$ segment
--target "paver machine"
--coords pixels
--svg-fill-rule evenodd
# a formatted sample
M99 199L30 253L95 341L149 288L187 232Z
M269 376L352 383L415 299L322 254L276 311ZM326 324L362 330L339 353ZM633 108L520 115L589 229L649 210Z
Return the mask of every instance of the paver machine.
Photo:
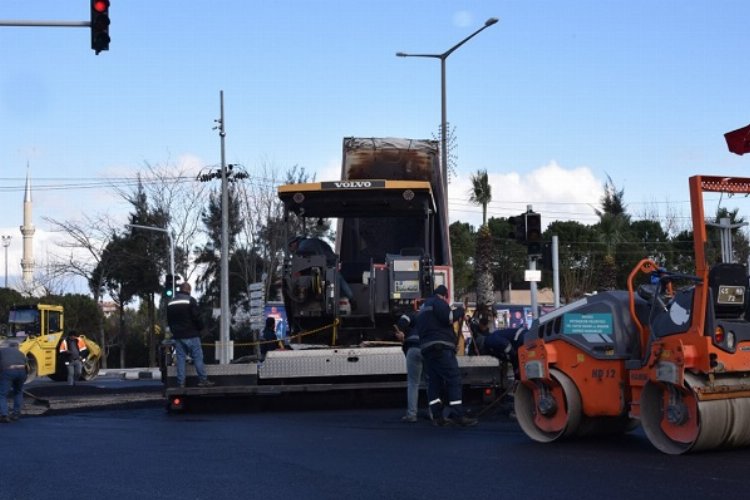
M747 267L742 264L727 262L709 264L706 250L708 241L704 213L704 192L750 194L750 178L694 176L689 179L694 233L695 275L668 272L652 260L644 259L630 273L627 290L603 292L564 306L542 317L533 324L519 350L520 383L515 392L515 409L520 426L529 437L541 443L588 435L630 431L640 422L649 441L660 451L670 454L746 446L750 444L750 308Z

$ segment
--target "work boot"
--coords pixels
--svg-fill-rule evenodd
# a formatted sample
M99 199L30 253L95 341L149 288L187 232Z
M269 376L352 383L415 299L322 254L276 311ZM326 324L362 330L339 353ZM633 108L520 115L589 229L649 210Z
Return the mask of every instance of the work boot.
M197 385L200 387L210 387L215 385L215 382L214 382L207 379L206 380L200 381Z
M14 413L10 416L10 420L12 421L16 421L19 420L20 416L19 414L15 413Z
M439 418L434 418L432 421L433 425L439 427L448 427L452 426L454 422L452 420L441 417Z
M417 421L417 416L415 415L404 415L401 419L402 422L407 423L416 423Z
M470 427L475 425L478 423L478 419L465 416L460 416L462 417L455 418L451 421L457 425L464 427Z
M7 415L2 415L4 416L0 416L0 423L10 423L10 419L9 418Z

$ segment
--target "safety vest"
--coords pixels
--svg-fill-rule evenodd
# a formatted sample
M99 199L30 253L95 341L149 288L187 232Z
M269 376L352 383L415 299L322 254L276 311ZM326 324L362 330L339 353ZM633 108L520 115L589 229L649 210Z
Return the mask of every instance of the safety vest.
M81 337L77 337L76 336L79 353L87 349L85 342ZM64 339L61 343L60 345L59 352L63 353L68 351L68 339Z

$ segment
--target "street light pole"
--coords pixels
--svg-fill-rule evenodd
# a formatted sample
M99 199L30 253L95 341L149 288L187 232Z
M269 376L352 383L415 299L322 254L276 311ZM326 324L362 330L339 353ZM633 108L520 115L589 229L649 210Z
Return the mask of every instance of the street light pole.
M8 286L8 248L10 244L12 236L8 235L2 235L2 243L4 248L5 254L5 280L4 287L7 288Z
M126 224L126 227L155 231L164 233L168 236L170 249L170 273L173 277L172 284L172 296L174 297L175 293L174 276L175 271L174 268L174 256L175 252L174 247L174 242L172 233L167 229L159 227L153 226L148 226L136 224Z
M482 27L477 30L446 51L440 54L415 54L399 52L395 55L399 57L419 57L440 59L441 65L441 128L440 132L441 138L441 156L444 192L447 199L448 158L447 149L447 109L446 86L446 60L454 51L485 29L497 23L498 18L489 18Z

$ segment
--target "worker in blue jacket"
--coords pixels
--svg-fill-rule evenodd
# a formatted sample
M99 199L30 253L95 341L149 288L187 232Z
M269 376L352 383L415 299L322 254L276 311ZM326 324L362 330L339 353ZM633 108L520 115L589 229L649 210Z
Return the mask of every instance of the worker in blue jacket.
M465 416L462 403L462 383L456 355L457 337L453 328L454 323L463 320L465 310L461 307L452 310L448 301L448 290L443 284L434 289L433 295L426 300L420 309L416 320L420 341L420 347L428 380L427 394L434 425L441 426L456 424L463 426L471 426L476 424L478 420ZM445 388L448 398L449 418L445 418L443 411L444 407L441 394Z
M404 313L398 320L394 326L396 338L402 342L402 349L406 357L407 381L407 411L401 420L408 423L413 423L417 422L419 391L423 373L423 361L421 352L419 335L416 325L416 311L412 310Z

